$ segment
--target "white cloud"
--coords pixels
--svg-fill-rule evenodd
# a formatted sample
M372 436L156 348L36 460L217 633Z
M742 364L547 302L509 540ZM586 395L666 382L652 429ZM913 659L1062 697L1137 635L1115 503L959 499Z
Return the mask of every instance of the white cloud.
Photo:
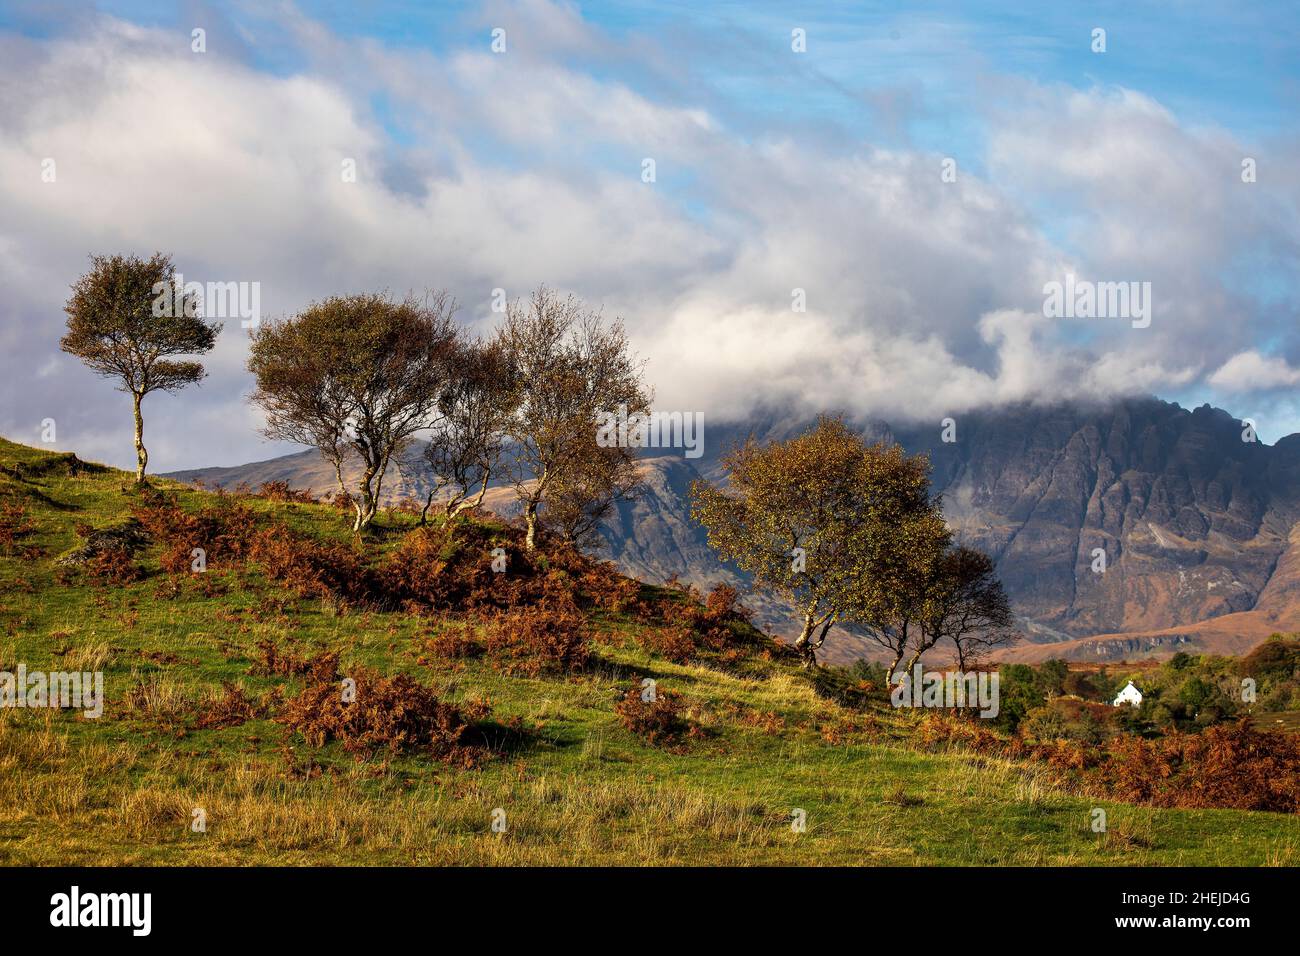
M1255 350L1249 350L1234 355L1213 373L1207 380L1212 387L1231 393L1243 393L1290 387L1300 384L1300 370L1293 367L1283 358L1276 356L1266 356Z
M119 395L57 349L63 300L90 252L170 250L189 279L260 281L265 314L289 313L322 296L365 289L449 287L479 323L495 286L517 296L545 281L625 317L664 407L737 417L757 403L839 408L871 418L943 416L991 402L1111 395L1184 386L1212 367L1211 385L1228 389L1243 378L1232 366L1262 335L1261 309L1222 282L1222 264L1261 241L1285 259L1295 249L1294 195L1244 191L1232 175L1240 148L1220 133L1186 131L1161 105L1133 92L1019 88L1020 112L990 114L989 176L940 182L940 157L791 132L737 135L709 96L696 103L665 102L601 70L583 71L576 59L644 58L647 72L658 68L657 52L603 39L569 6L533 2L486 10L485 24L510 18L511 54L499 58L481 48L445 56L337 38L292 10L284 16L312 65L293 76L271 75L215 53L195 57L173 35L104 19L91 34L16 44L0 65L0 359L0 432L23 437L54 415L64 444L122 464L129 460L129 411ZM160 469L235 462L270 453L256 436L257 415L246 406L245 339L233 322L208 362L212 374L200 389L148 400L150 458ZM1043 283L1069 270L1097 280L1152 280L1156 306L1151 328L1135 330L1125 321L1047 321L1041 313ZM386 98L404 133L397 142L371 112L376 94ZM657 159L659 183L640 182L640 160ZM357 159L359 183L339 181L344 157ZM40 160L58 161L58 182L40 183ZM793 288L806 290L808 312L791 311ZM1042 199L1062 217L1044 220Z

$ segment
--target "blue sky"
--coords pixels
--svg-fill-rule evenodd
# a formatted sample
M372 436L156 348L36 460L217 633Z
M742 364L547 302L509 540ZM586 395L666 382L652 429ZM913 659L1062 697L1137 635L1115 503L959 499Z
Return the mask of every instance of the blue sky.
M4 3L0 9L0 171L0 243L10 252L0 276L14 291L0 324L14 369L42 369L40 379L6 393L6 434L49 406L114 448L121 426L99 407L112 399L51 350L63 291L90 250L168 248L188 274L261 283L268 310L288 313L316 296L361 288L449 286L470 321L490 326L489 291L552 283L624 315L665 402L725 417L792 400L869 417L936 418L984 403L1152 392L1188 405L1208 401L1257 420L1267 441L1299 429L1300 225L1300 8L1288 3L809 4L664 2L567 4L538 0L474 3ZM239 338L225 338L202 394L177 397L176 406L211 429L210 453L228 461L257 455ZM1044 322L1041 286L1069 271L1101 281L1152 281L1157 308L1149 331L1120 322ZM185 425L164 426L157 455L165 467L200 465ZM52 155L63 162L58 186L31 190L23 173ZM358 157L362 181L350 192L329 184L327 172L346 156ZM508 54L495 57L487 47L493 27L506 28ZM1238 166L1247 155L1259 161L1259 182L1243 185ZM938 163L955 158L960 182L942 187ZM809 310L790 316L791 289L807 289ZM193 27L208 31L203 57L188 49ZM640 181L643 158L655 157L657 182ZM807 53L791 51L793 28L806 30ZM1106 29L1106 53L1091 51L1096 27Z
M942 147L954 132L969 134L957 113L982 93L966 84L966 67L982 63L1000 72L1078 86L1117 83L1141 90L1173 109L1185 122L1218 124L1249 138L1294 128L1300 96L1300 13L1294 3L1177 2L1003 3L700 3L666 2L575 3L583 19L619 38L648 38L690 56L681 72L706 79L756 121L779 122L783 113L810 109L835 123L853 126L866 120L873 136L887 138L896 133L864 103L863 93L892 88L915 90L936 114L907 123L905 133ZM370 38L392 47L424 48L439 53L479 43L493 19L481 3L376 2L299 2L296 7L340 36ZM114 0L93 5L99 10L143 25L178 26L217 21L265 22L254 3L173 3ZM32 32L52 32L67 21L58 4L30 10L23 2L0 5L0 26ZM782 76L756 57L745 58L743 48L784 53L794 26L808 31L808 63ZM279 72L304 66L292 49L263 49L258 64ZM1092 29L1107 29L1107 52L1099 56L1090 49ZM603 73L618 77L618 63L605 63Z

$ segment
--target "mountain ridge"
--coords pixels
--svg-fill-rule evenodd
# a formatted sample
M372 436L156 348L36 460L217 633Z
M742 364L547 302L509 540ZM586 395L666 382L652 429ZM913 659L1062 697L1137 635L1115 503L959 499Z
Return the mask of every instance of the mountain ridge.
M1173 654L1177 649L1243 653L1273 630L1300 629L1300 537L1293 533L1300 518L1300 435L1287 436L1273 445L1243 440L1245 425L1225 411L1205 405L1190 409L1148 396L1094 404L1015 404L957 415L946 442L944 426L872 421L857 425L866 436L929 455L934 489L958 538L994 556L1027 640L999 655L1004 659L1042 659L1043 654L1090 660ZM618 505L603 527L603 553L627 573L651 581L676 577L702 586L723 581L744 587L746 578L718 562L689 516L688 489L693 479L720 479L722 454L749 433L763 441L795 434L808 420L769 411L750 421L724 424L708 432L705 455L692 461L662 449L641 459L647 493ZM167 476L224 487L279 479L320 492L332 490L333 476L314 451L229 468L192 469ZM751 593L748 600L761 624L783 634L792 622L789 610L769 598ZM388 501L425 494L430 483L415 470L393 471L384 494ZM848 632L835 632L827 643L828 659L841 661L872 654L869 642ZM507 517L514 513L509 488L492 490L487 505ZM1104 554L1104 571L1094 571L1099 548Z

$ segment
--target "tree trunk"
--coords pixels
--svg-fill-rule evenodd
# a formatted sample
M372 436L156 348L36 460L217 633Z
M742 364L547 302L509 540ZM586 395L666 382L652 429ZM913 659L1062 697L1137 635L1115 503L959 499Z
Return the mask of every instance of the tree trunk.
M353 506L355 515L353 528L354 532L358 530L361 517L361 510L356 498L351 494L343 477L342 470L342 458L337 456L332 459L335 470L337 483L341 493L346 497Z
M145 475L148 459L148 454L143 442L143 421L141 409L142 394L133 392L134 426L134 439L137 457L137 465L136 480L137 484L143 484L145 480Z
M357 506L357 516L353 529L354 533L358 533L370 524L377 512L378 506L378 498L374 486L374 480L377 469L376 465L367 465L367 469L363 475L361 486L361 500Z
M816 665L815 650L810 641L811 635L815 626L815 621L812 613L806 613L804 619L804 623L800 634L793 646L803 658L803 666L807 669Z
M886 672L887 691L892 691L895 682L894 675L902 658L903 652L900 648L896 653Z
M427 523L427 516L432 504L435 492L432 491L428 493L426 502L422 509L419 522L419 526L424 527Z
M919 632L917 640L918 645L907 663L906 669L908 673L912 673L914 668L924 653L936 645L938 641L938 637L927 641L925 635L926 631L922 628Z
M454 509L449 509L448 516L454 518L463 511L480 507L486 495L490 479L490 472L485 472L480 489L475 497L472 501L467 498L457 503Z
M538 503L536 499L530 499L525 508L526 533L525 546L527 551L534 551L536 544L536 538Z

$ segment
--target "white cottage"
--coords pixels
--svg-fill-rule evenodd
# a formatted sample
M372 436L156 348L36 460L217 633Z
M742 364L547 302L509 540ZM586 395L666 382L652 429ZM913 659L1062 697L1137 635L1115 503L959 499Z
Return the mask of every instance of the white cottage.
M1139 707L1144 697L1130 680L1118 694L1113 702L1113 706L1118 707L1124 705L1128 705L1134 707Z

